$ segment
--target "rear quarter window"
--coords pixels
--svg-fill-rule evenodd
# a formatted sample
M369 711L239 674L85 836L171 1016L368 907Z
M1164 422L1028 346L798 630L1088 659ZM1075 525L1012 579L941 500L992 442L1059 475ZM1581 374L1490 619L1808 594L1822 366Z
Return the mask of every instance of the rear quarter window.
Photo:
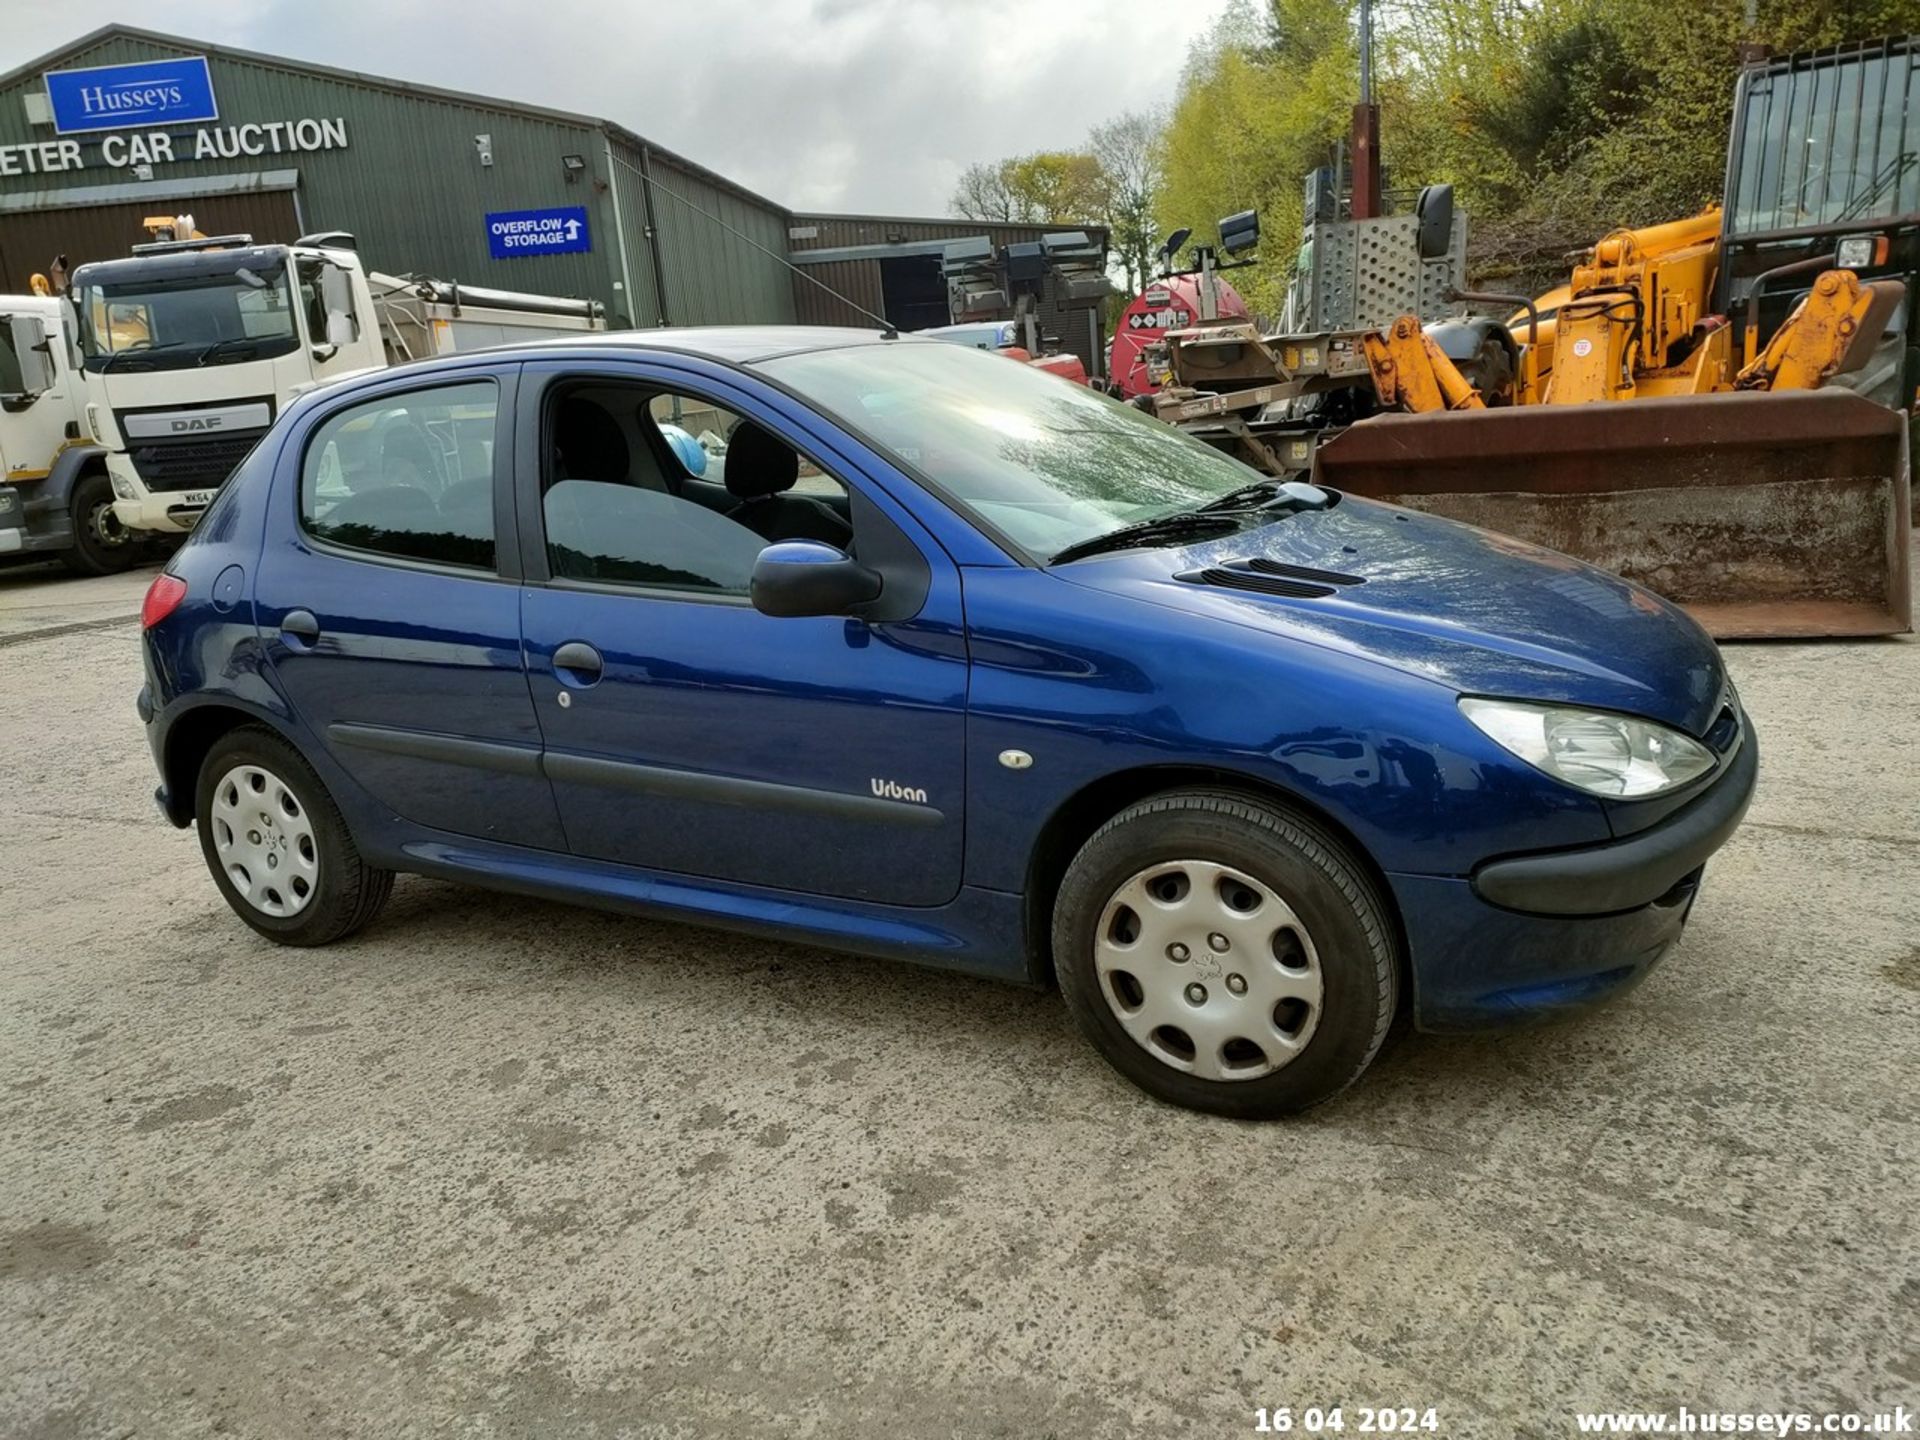
M299 504L302 528L314 539L353 551L488 572L495 568L494 487L498 389L487 379L381 396L336 412L314 428L303 457Z

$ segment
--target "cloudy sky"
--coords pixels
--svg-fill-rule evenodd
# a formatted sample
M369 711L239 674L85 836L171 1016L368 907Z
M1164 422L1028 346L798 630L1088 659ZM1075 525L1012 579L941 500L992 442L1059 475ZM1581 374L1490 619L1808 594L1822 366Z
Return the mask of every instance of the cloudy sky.
M453 89L605 116L795 209L943 215L958 172L973 161L1079 144L1092 123L1170 98L1191 41L1209 26L1229 0L1224 0L809 0L253 0L238 6L230 0L5 0L8 23L0 33L1 73L116 19L193 38Z

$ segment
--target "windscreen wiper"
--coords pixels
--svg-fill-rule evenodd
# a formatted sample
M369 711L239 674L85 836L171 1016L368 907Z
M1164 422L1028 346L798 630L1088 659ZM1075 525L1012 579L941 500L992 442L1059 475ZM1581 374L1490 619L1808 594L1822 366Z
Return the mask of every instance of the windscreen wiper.
M1199 507L1144 521L1073 544L1051 557L1048 564L1059 564L1093 554L1166 540L1212 538L1234 531L1247 519L1292 513L1305 509L1325 509L1337 502L1338 494L1303 482L1264 478L1218 497Z
M1184 511L1130 525L1072 544L1050 557L1047 564L1055 565L1109 551L1174 540L1213 538L1238 531L1246 513L1204 513L1197 511Z
M213 343L201 350L195 362L196 366L203 366L220 355L230 346L246 346L256 353L260 342L252 337L226 337Z
M97 373L106 373L117 368L124 362L131 362L137 360L145 361L148 369L154 368L151 362L145 359L151 352L146 350L128 350L113 352L105 356L100 365ZM133 364L129 363L126 368L136 368Z
M1284 506L1293 509L1325 509L1335 501L1333 493L1303 482L1263 477L1204 504L1191 513L1202 514L1229 512L1244 509L1264 510Z

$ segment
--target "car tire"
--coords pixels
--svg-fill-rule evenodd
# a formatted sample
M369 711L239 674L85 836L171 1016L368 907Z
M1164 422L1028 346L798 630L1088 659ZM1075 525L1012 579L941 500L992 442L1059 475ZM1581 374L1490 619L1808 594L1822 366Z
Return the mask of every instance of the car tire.
M394 873L365 864L334 801L310 765L293 746L264 726L244 726L222 736L210 749L197 779L195 814L203 856L218 888L234 912L257 932L283 945L304 946L324 945L358 931L372 919L390 895Z
M98 576L122 572L140 561L142 548L135 535L120 523L113 511L114 496L108 476L97 471L81 477L73 489L70 505L73 545L60 556L69 569L83 575Z
M1091 836L1071 862L1055 899L1052 934L1056 976L1077 1026L1115 1069L1153 1096L1189 1108L1242 1119L1273 1119L1324 1102L1354 1082L1378 1054L1398 1010L1401 968L1396 927L1379 887L1347 847L1323 827L1288 809L1232 793L1194 790L1166 793L1127 807Z

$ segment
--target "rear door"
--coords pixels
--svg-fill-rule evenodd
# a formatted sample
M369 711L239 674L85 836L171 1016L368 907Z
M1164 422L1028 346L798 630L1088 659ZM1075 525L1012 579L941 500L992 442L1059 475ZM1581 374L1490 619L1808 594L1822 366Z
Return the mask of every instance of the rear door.
M861 467L845 439L754 379L716 368L648 361L596 369L529 364L523 379L517 452L526 586L522 616L529 674L546 747L545 764L574 853L664 871L816 894L923 907L953 899L961 883L967 666L958 568ZM648 417L719 410L718 430L744 416L805 456L797 492L850 512L856 555L871 564L891 555L919 588L910 609L875 623L842 617L772 618L747 600L747 575L765 540L685 491L686 476ZM592 442L561 432L562 416Z
M518 550L509 481L517 371L512 366L477 367L395 380L307 417L285 451L256 589L258 618L276 681L322 746L375 800L409 822L448 832L564 851L550 787L539 771L539 734L520 653Z

